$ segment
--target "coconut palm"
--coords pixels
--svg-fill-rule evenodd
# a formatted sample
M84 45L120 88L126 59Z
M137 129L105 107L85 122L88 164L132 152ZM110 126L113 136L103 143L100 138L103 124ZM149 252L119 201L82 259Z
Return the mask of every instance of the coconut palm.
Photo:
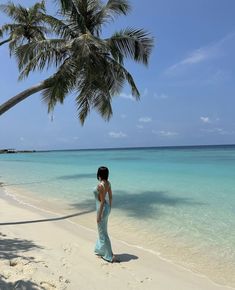
M51 39L44 39L37 41L33 41L20 46L16 50L16 55L20 71L20 79L27 77L32 71L39 70L55 65L57 71L50 77L39 84L19 94L8 101L0 107L0 115L22 100L26 98L35 92L42 91L44 101L48 104L48 111L52 111L58 102L63 103L64 99L73 91L76 95L76 102L80 121L82 125L91 109L95 109L106 121L112 116L112 108L111 103L113 97L119 95L126 81L131 87L132 95L138 99L140 94L131 75L124 66L124 60L128 58L140 63L147 65L153 44L153 40L148 33L141 29L128 28L118 31L108 38L102 38L102 30L103 26L113 20L117 15L126 15L130 10L130 6L127 0L109 0L105 5L99 0L61 0L60 19L47 15L46 20L58 37Z
M44 16L46 12L45 6L45 2L43 1L41 2L35 3L31 8L26 8L21 5L15 5L12 1L5 4L0 5L0 10L6 14L10 18L13 20L13 23L6 24L1 27L0 36L3 36L3 34L7 34L8 38L1 42L0 41L0 46L6 43L9 43L9 48L11 53L14 52L14 49L22 44L40 40L45 39L44 34L48 32L48 30L44 24Z

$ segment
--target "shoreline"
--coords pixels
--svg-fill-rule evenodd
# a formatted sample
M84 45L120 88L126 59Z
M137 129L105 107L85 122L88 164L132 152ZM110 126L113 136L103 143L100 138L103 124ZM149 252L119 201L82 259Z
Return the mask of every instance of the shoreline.
M0 149L0 154L23 153L40 153L51 152L78 151L102 151L125 150L133 150L160 149L167 149L165 150L172 149L183 149L181 150L188 149L199 149L203 148L203 149L207 148L210 149L224 147L228 148L235 147L235 144L229 144L225 143L227 144L212 144L182 145L175 145L153 146L145 146L137 147L139 146L133 147L108 147L104 148L100 147L96 148L86 148L58 149L49 149L45 150L35 149L27 149L23 150L11 149Z
M129 253L129 262L120 263L119 265L105 265L111 269L122 269L122 264L127 265L121 274L122 281L126 285L122 285L123 289L130 289L127 280L132 277L124 278L130 272L129 265L134 267L133 273L138 272L137 276L142 277L144 272L147 278L140 278L139 283L136 283L137 289L155 289L159 282L159 276L156 281L154 277L158 275L160 269L162 289L172 289L169 285L179 284L178 289L203 289L207 290L212 289L235 289L231 287L217 284L202 274L195 273L162 257L153 251L149 250L137 245L133 245L123 241L115 239L111 237L114 249L118 253L126 250L127 247L130 251L136 254L131 256L139 257L136 259L132 259ZM29 218L36 213L37 219L48 219L48 223L38 223L37 226L41 227L43 224L51 232L55 231L60 233L67 232L67 236L64 241L70 236L71 241L80 245L86 243L92 247L96 238L96 231L79 224L69 219L62 219L59 221L51 221L59 213L53 213L37 207L24 203L19 204L19 200L14 200L8 195L6 189L0 188L1 197L0 202L5 204L1 219L2 222L7 222L6 218L10 215L5 212L15 212L11 210L12 206L18 214L13 217L17 220L23 220L23 216ZM105 262L98 261L93 255L92 248L87 251L87 246L83 246L86 253L83 262L85 268L93 267L95 271L101 267ZM33 233L35 233L36 224L31 223L19 226L18 232L23 238L26 233L24 226L28 229L27 234L30 234L31 239L34 241ZM78 277L72 275L68 278L71 282L70 285L64 285L65 289L79 289L71 285L76 285ZM45 237L43 241L45 244L58 242L56 237L51 237L52 239ZM2 226L1 231L14 229L14 226ZM83 232L83 236L71 235L71 232L78 232ZM90 277L89 273L83 272L81 277ZM151 265L151 275L147 275L149 268L149 262ZM162 274L159 265L164 266L164 271ZM53 254L58 257L58 248ZM105 279L106 275L102 273L100 278ZM76 265L75 269L71 269L71 273L76 271ZM57 265L55 268L64 269ZM86 288L87 289L102 289L100 288ZM30 280L34 279L33 274ZM48 265L52 261L47 261ZM60 243L64 240L59 239ZM172 282L172 273L174 278ZM57 287L52 289L61 289ZM65 259L68 259L67 254ZM91 261L88 264L87 260ZM168 281L170 276L171 280Z
M186 244L180 244L180 241L162 232L160 232L154 237L145 231L143 236L139 234L140 227L136 227L136 224L130 224L130 220L125 226L125 217L119 221L119 213L117 214L115 209L111 217L109 225L109 231L112 238L125 244L150 253L165 261L170 263L199 276L205 277L217 285L224 285L235 289L234 270L233 264L231 267L228 263L224 263L223 259L217 258L217 256L209 256L206 249L202 252L195 254L194 250ZM17 186L17 184L8 188L6 184L5 190L11 198L16 199L16 202L25 205L32 210L39 210L39 212L47 213L57 216L71 216L73 217L71 221L67 220L75 225L81 226L96 233L96 225L94 221L95 207L93 210L89 207L80 207L79 204L74 207L64 199L58 198L46 198L41 196L39 197L36 193ZM153 237L155 240L155 244L149 242ZM211 261L214 261L212 265Z

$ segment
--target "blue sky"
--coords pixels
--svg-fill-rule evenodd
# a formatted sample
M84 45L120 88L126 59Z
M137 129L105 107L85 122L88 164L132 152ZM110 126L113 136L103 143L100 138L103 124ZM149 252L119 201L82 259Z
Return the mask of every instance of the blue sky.
M41 150L56 149L157 146L224 144L235 144L235 56L235 20L234 16L235 6L234 0L160 0L132 1L132 13L126 17L122 17L105 29L105 34L110 34L116 30L127 26L143 28L151 32L155 40L155 46L153 50L148 68L138 64L127 62L126 66L134 77L142 96L138 103L131 98L129 87L125 87L121 95L113 99L113 117L109 122L105 122L95 112L91 113L82 128L77 118L75 104L73 96L69 96L63 105L58 105L55 110L52 121L46 107L42 102L39 94L34 95L16 106L0 117L0 148L33 149ZM18 72L15 60L9 57L8 46L0 46L0 99L1 103L23 90L47 77L52 72L34 73L26 80L17 82ZM33 0L19 1L26 6L33 4ZM8 21L1 13L0 20L0 25ZM49 11L55 11L51 3L48 7Z

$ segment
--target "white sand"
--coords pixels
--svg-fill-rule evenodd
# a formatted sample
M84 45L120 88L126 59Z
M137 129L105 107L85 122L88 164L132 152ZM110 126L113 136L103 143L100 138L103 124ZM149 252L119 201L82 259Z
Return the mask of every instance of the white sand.
M128 245L120 241L112 239L113 250L123 262L110 264L97 257L93 253L93 249L96 238L96 232L73 223L73 218L54 221L9 225L3 225L3 223L51 219L58 216L41 211L6 198L3 189L0 193L0 261L0 289L57 289L86 290L116 289L177 290L212 290L233 289L217 285L205 277L199 276L189 271L161 259L157 256L144 250Z

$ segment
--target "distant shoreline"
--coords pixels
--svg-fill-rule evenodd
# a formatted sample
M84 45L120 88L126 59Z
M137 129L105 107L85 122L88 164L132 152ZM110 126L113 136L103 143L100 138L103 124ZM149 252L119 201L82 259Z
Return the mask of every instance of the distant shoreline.
M93 148L67 149L56 149L40 150L36 150L37 153L44 152L53 152L80 151L106 151L111 150L109 151L118 150L147 150L145 149L154 150L158 149L160 150L177 149L181 150L182 149L198 149L203 148L203 149L207 148L209 149L225 147L229 148L231 147L235 147L235 144L217 144L213 145L192 145L166 146L155 146L131 147L117 147L97 148Z
M8 154L23 153L33 153L37 151L35 150L23 150L7 149L0 149L0 154Z
M113 150L147 150L145 149L154 150L158 149L160 150L179 149L177 150L194 149L199 149L203 148L204 149L208 148L209 149L220 148L225 147L223 148L228 148L235 147L235 144L216 144L214 145L192 145L164 146L152 146L146 147L148 146L138 147L116 147L98 148L94 148L66 149L58 149L38 150L26 150L6 149L0 149L0 154L23 153L33 153L38 152L36 153L52 152L56 152L75 151L101 151L106 150L104 151Z

